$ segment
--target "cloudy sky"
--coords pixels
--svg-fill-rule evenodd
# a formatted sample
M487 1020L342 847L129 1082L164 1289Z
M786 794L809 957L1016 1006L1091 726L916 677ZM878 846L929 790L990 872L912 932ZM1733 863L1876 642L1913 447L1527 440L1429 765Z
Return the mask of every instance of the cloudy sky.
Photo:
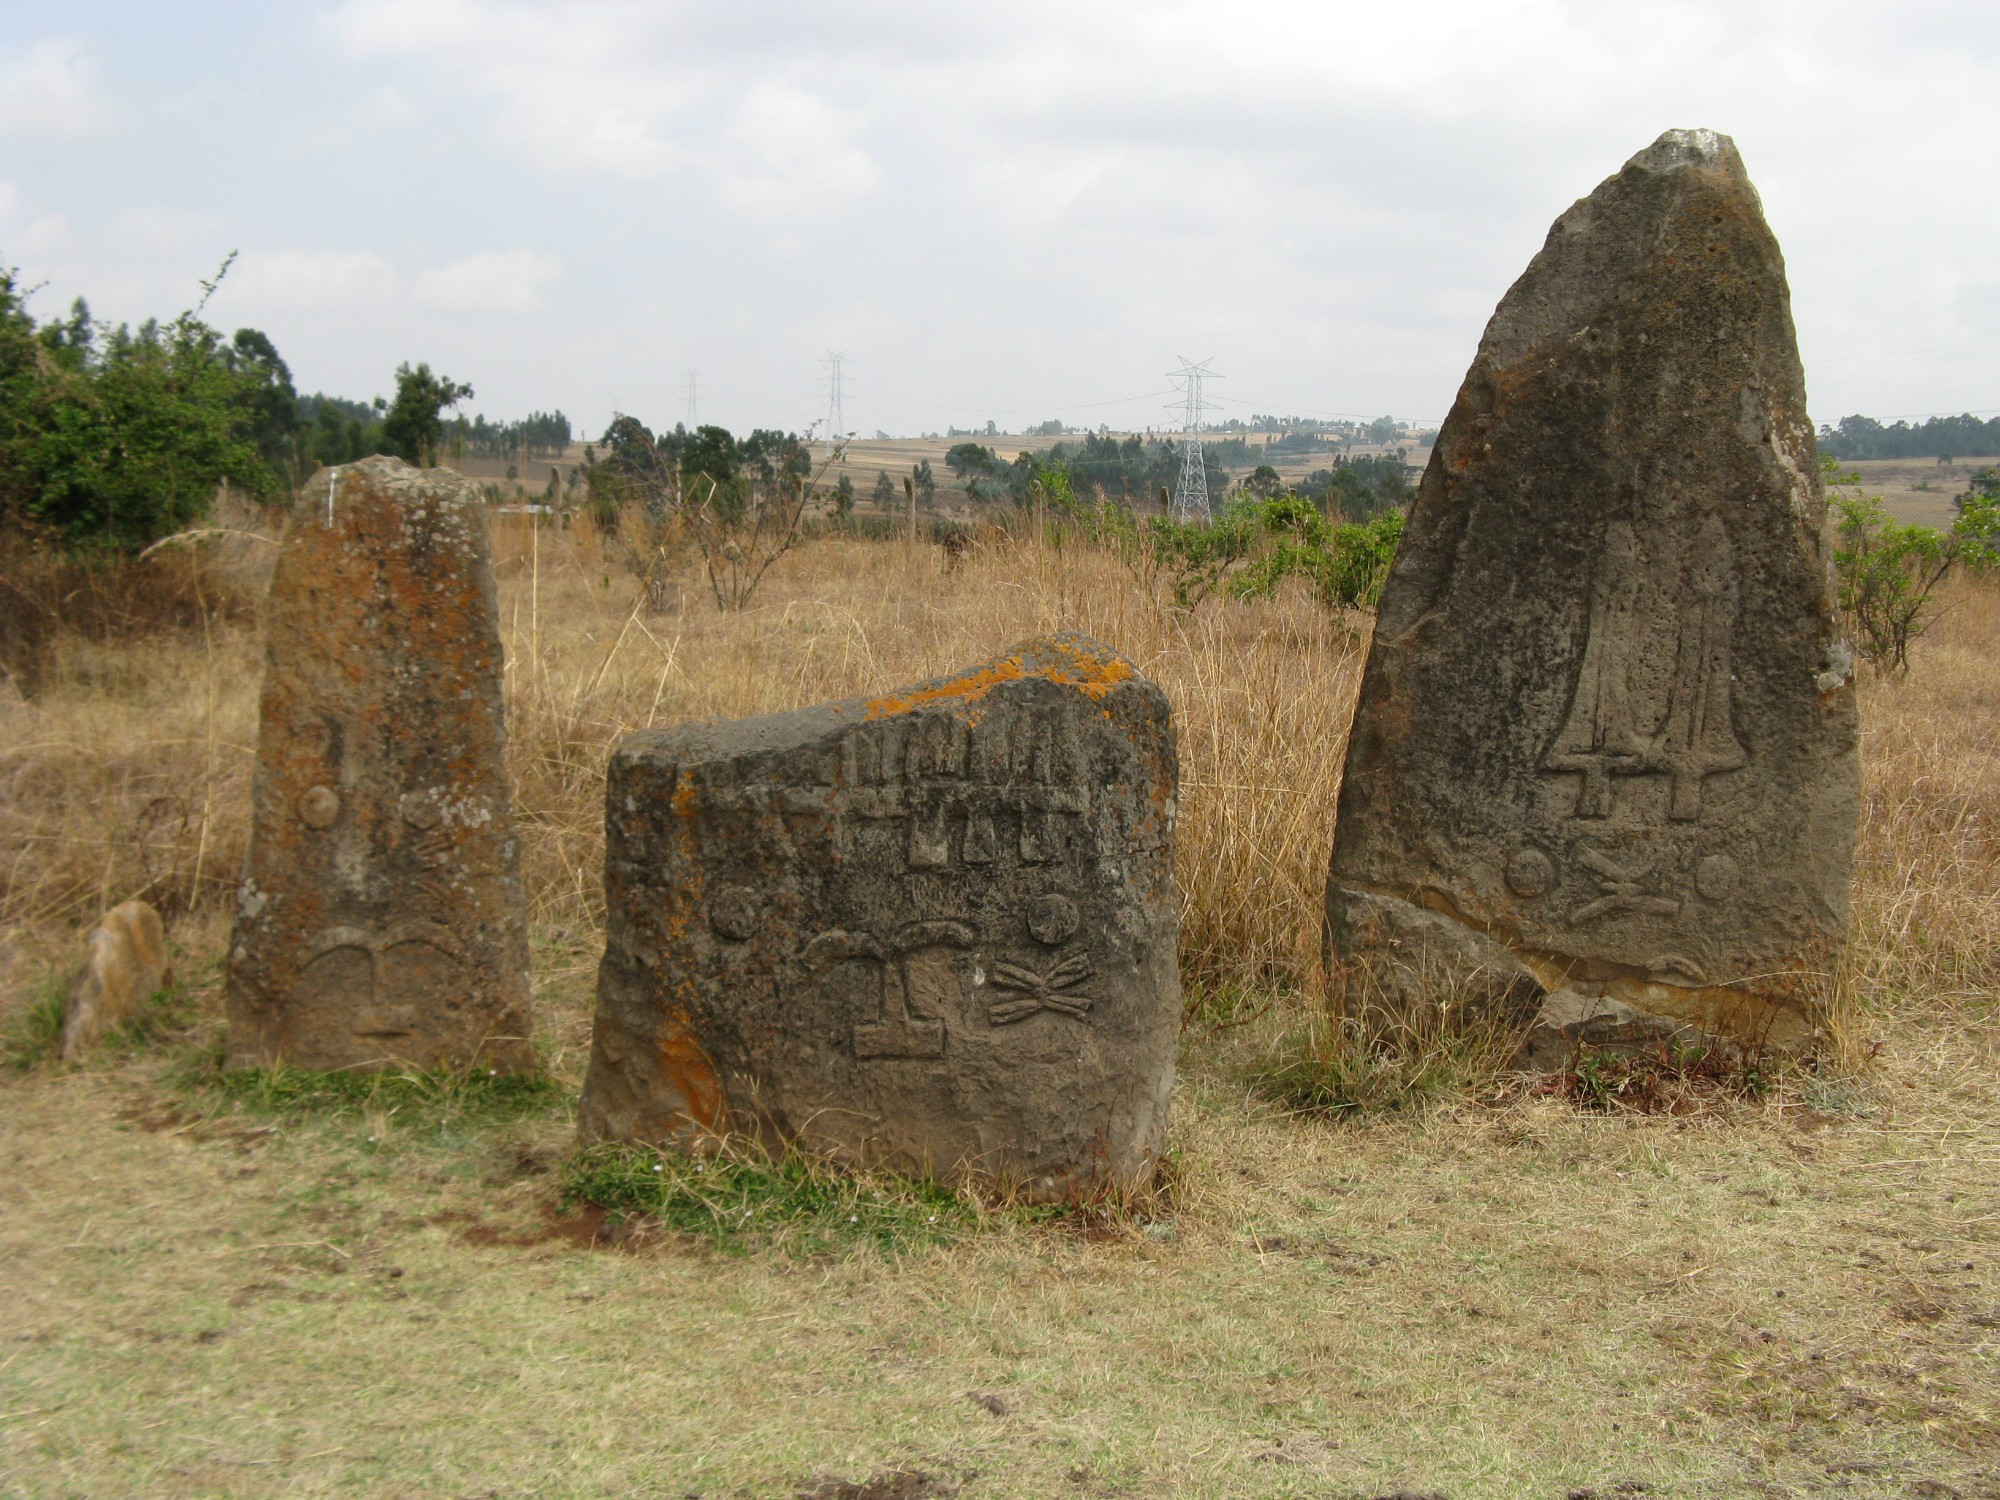
M351 0L326 4L17 2L0 7L0 262L19 267L45 317L81 294L113 320L179 311L229 250L242 252L209 315L270 333L304 389L365 397L388 391L397 362L421 359L478 389L474 408L500 418L557 406L594 431L617 409L666 423L686 417L691 370L701 420L798 428L827 413L827 352L844 351L846 425L867 434L1042 420L1164 425L1168 371L1180 356L1214 359L1219 414L1442 416L1493 306L1562 209L1668 126L1709 126L1735 135L1786 251L1815 418L2000 409L2000 7L1987 0L1648 0L1317 0L1012 0L740 0L550 3L527 0Z

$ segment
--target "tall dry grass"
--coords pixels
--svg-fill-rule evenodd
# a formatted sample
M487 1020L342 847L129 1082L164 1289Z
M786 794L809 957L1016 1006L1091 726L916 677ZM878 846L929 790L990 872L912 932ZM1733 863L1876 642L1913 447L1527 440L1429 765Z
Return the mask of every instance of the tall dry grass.
M1317 970L1321 894L1344 739L1364 645L1362 618L1332 616L1300 593L1265 603L1215 602L1184 619L1108 552L989 530L954 562L936 545L819 537L774 567L752 609L719 613L690 560L663 613L645 609L616 539L496 517L495 546L507 657L510 751L534 921L584 944L600 922L602 770L611 747L630 730L698 715L750 715L873 690L964 666L1030 634L1072 628L1107 640L1163 686L1175 708L1183 774L1179 852L1185 972L1196 995L1241 990L1269 996L1308 989ZM61 633L32 696L11 686L0 699L0 935L54 945L115 901L140 894L218 938L244 849L261 646L248 611L218 608L145 640L103 641ZM1954 1012L1988 1003L2000 974L2000 589L1962 582L1947 590L1945 613L1917 646L1907 682L1864 682L1865 794L1849 987L1864 1016L1919 1006ZM211 565L253 595L265 549L244 544Z
M523 825L526 874L538 921L573 928L599 922L602 768L612 745L632 729L688 717L750 715L863 693L966 666L1028 635L1069 628L1106 640L1163 686L1176 711L1182 774L1179 868L1184 902L1183 968L1198 986L1297 987L1317 966L1318 916L1337 780L1362 650L1358 619L1333 617L1302 594L1266 604L1214 605L1188 620L1165 608L1155 593L1108 551L989 531L954 560L937 545L822 538L789 557L770 575L755 607L733 615L714 610L692 570L674 611L649 615L617 568L617 545L586 530L558 533L505 526L495 535L509 651L510 735Z
M1866 681L1862 705L1864 788L1854 890L1855 941L1851 944L1847 981L1863 1010L1891 1013L1912 1003L1942 1015L1983 1015L2000 995L2000 581L1957 579L1943 591L1942 613L1912 648L1909 677Z

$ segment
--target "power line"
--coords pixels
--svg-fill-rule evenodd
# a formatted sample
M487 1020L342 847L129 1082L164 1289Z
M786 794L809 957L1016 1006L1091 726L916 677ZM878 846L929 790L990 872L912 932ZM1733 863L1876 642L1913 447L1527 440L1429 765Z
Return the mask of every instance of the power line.
M973 413L988 415L1018 415L1049 411L1052 407L1063 410L1080 410L1132 404L1176 392L1177 386L1116 399L1090 402L1051 402L1032 408L1013 408L941 403L906 397L850 383L851 388L868 391L879 399L932 410L964 414Z
M1200 434L1206 417L1202 384L1208 378L1222 378L1211 371L1212 358L1196 363L1181 356L1179 371L1169 373L1170 380L1176 380L1182 395L1179 410L1182 431L1181 466L1179 480L1173 496L1172 515L1176 521L1206 523L1212 518Z

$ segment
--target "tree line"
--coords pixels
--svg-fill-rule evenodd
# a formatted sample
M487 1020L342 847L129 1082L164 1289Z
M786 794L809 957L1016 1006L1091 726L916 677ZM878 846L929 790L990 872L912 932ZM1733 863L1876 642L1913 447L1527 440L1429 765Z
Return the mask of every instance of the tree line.
M1178 440L1092 434L1075 443L1059 442L1043 453L1023 452L1009 464L984 445L964 441L947 450L945 463L973 498L1021 503L1051 469L1061 468L1077 490L1136 505L1173 491L1180 478L1181 450ZM1413 493L1402 456L1394 455L1337 457L1331 467L1314 471L1292 491L1324 513L1359 523L1407 505ZM1232 488L1227 463L1253 463L1262 451L1237 437L1203 442L1204 472L1211 495L1220 497ZM1258 462L1242 487L1262 499L1287 491L1275 468Z
M1903 419L1888 425L1867 416L1853 415L1842 418L1836 426L1821 425L1817 445L1822 456L1841 462L1875 459L1942 458L2000 455L2000 415L1985 420L1968 413L1955 416L1936 416L1915 424Z
M200 315L231 264L227 260L197 306L166 322L150 318L135 328L94 318L85 299L77 298L66 316L37 322L16 269L0 265L0 524L37 530L73 549L137 550L202 518L223 484L261 501L288 495L313 468L385 453L424 466L466 451L541 457L569 442L569 420L558 411L507 423L447 418L450 411L473 396L473 388L419 363L396 368L394 398L364 402L297 392L289 368L268 335L249 327L226 337Z

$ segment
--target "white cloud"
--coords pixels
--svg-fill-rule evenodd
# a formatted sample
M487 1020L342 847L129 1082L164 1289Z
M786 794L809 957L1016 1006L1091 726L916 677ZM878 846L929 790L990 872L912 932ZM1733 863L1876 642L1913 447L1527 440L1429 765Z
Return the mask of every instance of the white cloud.
M544 286L558 278L562 269L557 258L525 248L484 251L418 275L411 289L411 300L420 306L449 311L523 312L542 306Z
M196 248L205 250L214 247L218 263L228 248L221 244L226 225L218 215L156 206L138 206L120 210L111 217L110 231L120 242L157 254L168 254Z
M907 430L1084 402L1111 420L1158 421L1154 389L1176 350L1217 355L1223 408L1442 414L1489 312L1561 211L1667 126L1708 125L1737 137L1786 252L1815 409L1903 411L1996 401L1974 349L2000 336L1989 248L2000 235L2000 199L1973 190L2000 145L2000 9L1989 0L1402 0L969 0L746 0L317 0L315 22L238 29L167 66L119 55L115 76L156 130L176 191L130 185L134 161L105 158L100 185L49 153L4 168L22 194L0 226L9 260L92 293L128 282L133 316L171 301L228 241L349 248L248 253L222 294L337 316L257 315L311 364L314 348L368 350L364 371L413 353L448 361L512 404L678 403L661 365L701 367L704 413L739 426L811 416L820 345L853 355L853 423ZM232 77L286 78L256 109L275 142L317 146L309 173L245 170L258 142L214 132L218 112L152 110L141 81L171 72L226 100ZM92 49L74 41L0 54L0 77L93 98ZM142 195L258 227L211 245L200 222L118 221L109 207ZM1919 211L1863 213L1855 194L1884 181ZM100 30L92 44L109 70L124 39ZM518 245L444 264L457 247Z
M88 38L73 35L40 39L21 52L0 52L0 133L21 138L53 141L90 139L107 135L116 123L116 112L99 88Z
M324 18L323 28L341 50L357 58L412 56L485 103L494 135L542 167L584 167L634 178L654 177L691 159L666 129L669 120L687 103L688 91L671 70L657 66L653 20L646 9L608 3L583 12L531 4L454 0L418 5L402 0L347 0Z
M0 266L22 269L28 284L36 283L44 272L46 260L69 248L70 236L67 219L62 214L29 212L21 194L10 182L0 182Z
M241 303L259 308L310 309L376 305L397 295L401 281L389 259L370 251L281 249L245 252L232 269L223 289L229 304Z
M821 98L785 83L765 82L754 86L735 112L726 133L730 150L717 167L718 185L724 200L763 216L816 215L881 190L884 175L874 160L855 143L849 118Z

